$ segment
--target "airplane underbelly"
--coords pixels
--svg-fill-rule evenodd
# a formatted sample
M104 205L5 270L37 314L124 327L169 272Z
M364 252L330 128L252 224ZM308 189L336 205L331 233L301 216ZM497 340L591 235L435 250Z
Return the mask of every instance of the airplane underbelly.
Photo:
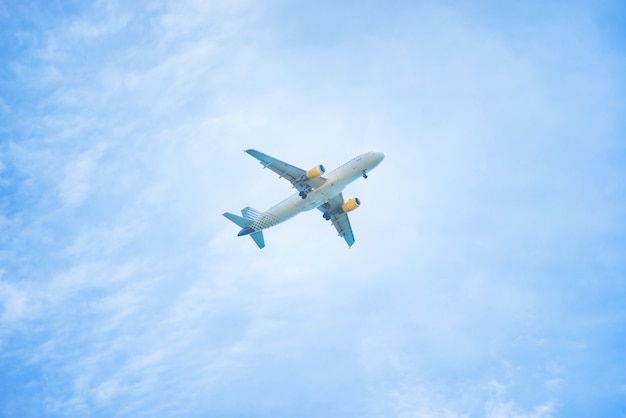
M341 192L345 186L341 184L330 184L319 189L309 194L307 198L303 203L303 210L309 210L314 209L327 202Z
M340 183L331 183L309 193L305 200L296 194L293 195L280 204L268 211L267 214L273 221L263 227L270 227L283 222L293 217L302 212L317 208L330 200L342 191L345 185Z
M274 222L269 226L274 226L287 220L293 217L302 212L302 208L300 204L302 199L299 196L295 195L287 199L283 202L267 211L266 213L273 218Z

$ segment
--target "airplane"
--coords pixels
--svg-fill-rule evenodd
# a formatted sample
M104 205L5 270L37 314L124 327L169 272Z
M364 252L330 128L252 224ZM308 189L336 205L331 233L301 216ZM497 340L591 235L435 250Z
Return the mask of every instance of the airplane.
M337 231L339 237L343 237L350 248L355 241L347 213L352 211L360 206L360 201L357 197L345 201L341 193L345 187L360 177L367 178L367 174L372 170L384 159L385 155L380 152L369 152L356 157L329 173L324 178L325 170L324 165L317 165L307 171L296 167L253 149L244 150L244 152L259 160L263 166L278 174L282 178L287 179L298 192L292 195L264 212L248 207L241 210L243 217L227 212L222 215L242 228L238 236L249 235L260 249L266 247L262 231L279 224L293 217L302 212L317 208L323 213L323 218L330 221Z

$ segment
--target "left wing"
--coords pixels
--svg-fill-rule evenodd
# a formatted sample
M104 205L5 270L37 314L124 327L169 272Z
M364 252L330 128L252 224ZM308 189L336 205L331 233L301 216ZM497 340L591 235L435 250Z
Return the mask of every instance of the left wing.
M286 163L256 150L251 149L243 151L260 161L264 168L268 168L279 175L281 178L285 178L300 192L308 192L321 186L327 180L321 176L324 172L322 166L315 167L307 172L307 171Z
M343 212L341 208L344 203L344 199L341 193L329 200L329 202L318 207L318 209L324 213L329 215L332 224L336 229L339 236L344 238L349 247L353 245L355 241L354 237L347 213Z

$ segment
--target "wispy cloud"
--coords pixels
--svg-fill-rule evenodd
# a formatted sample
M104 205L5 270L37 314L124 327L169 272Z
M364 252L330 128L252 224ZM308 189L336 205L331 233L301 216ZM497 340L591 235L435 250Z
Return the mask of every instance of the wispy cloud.
M1 68L20 89L0 92L3 143L0 147L0 307L0 371L12 385L2 387L0 414L11 416L264 416L533 417L570 416L603 403L611 413L623 407L622 360L624 233L622 146L622 54L599 27L605 9L579 4L494 7L490 2L368 4L360 5L190 1L125 4L109 1L70 10L0 6L0 14L22 22L14 36L25 47ZM219 215L250 205L264 210L292 192L287 183L240 152L253 147L305 168L321 163L332 169L362 151L383 150L388 158L368 179L354 184L344 193L360 197L364 205L350 217L358 243L349 251L319 213L307 213L266 233L267 248L260 251Z

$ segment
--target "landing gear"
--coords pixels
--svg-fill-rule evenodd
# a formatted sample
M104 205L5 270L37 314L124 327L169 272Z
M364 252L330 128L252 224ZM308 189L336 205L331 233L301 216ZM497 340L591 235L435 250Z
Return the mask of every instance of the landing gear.
M313 191L313 190L309 185L305 184L306 185L302 185L299 195L302 199L306 199L308 194L309 193Z
M365 179L369 178L368 177L366 173L366 170L363 170L362 173L362 177Z
M331 208L329 203L324 203L323 206L324 208L323 217L326 221L330 220L331 216L330 212Z

